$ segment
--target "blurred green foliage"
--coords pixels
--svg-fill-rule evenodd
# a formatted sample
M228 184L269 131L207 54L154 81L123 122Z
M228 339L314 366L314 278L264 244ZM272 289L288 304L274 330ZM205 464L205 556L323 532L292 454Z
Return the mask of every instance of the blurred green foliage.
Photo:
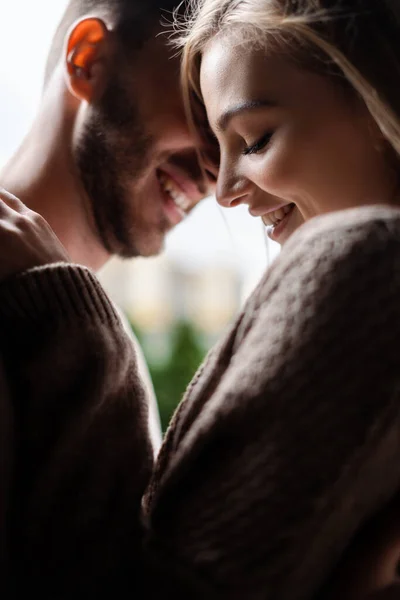
M142 345L153 382L156 395L158 402L163 433L167 428L170 420L188 385L204 358L207 351L203 346L199 335L193 325L186 321L177 321L170 332L169 341L170 350L166 360L160 363L154 361L148 344L144 343L145 334L133 324L132 326L135 333Z

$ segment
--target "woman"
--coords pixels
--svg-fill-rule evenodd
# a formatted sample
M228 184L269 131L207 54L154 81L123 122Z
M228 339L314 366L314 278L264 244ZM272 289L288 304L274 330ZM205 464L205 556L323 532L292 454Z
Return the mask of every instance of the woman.
M183 82L188 110L193 118L199 105L205 106L211 128L220 146L221 156L217 198L221 205L230 207L241 203L248 204L251 215L262 217L275 241L283 243L299 225L313 216L344 208L373 204L399 204L400 98L397 82L400 75L400 52L399 37L400 9L396 2L292 0L262 0L239 2L228 0L210 0L198 3L198 13L188 23L187 35L179 40L185 44L183 60Z
M388 7L371 1L371 13L359 12L352 2L351 12L318 12L323 2L204 1L190 24L184 57L187 100L195 103L194 124L203 100L221 151L221 173L218 183L218 199L226 205L248 202L251 212L273 226L272 237L285 243L282 253L261 282L223 341L212 351L194 379L173 420L143 502L145 559L136 542L131 547L135 585L140 588L142 573L153 573L147 581L147 597L201 598L280 599L325 598L337 583L336 598L365 598L369 593L394 594L398 559L397 508L384 509L400 489L400 430L398 341L400 334L400 213L397 204L397 137L396 85L397 27ZM20 321L27 328L24 360L31 359L38 330L37 297L44 298L61 323L65 311L68 328L53 327L59 344L72 328L80 341L78 375L82 376L87 362L106 356L95 390L81 386L79 376L68 380L69 392L75 400L70 421L75 427L64 426L58 452L52 455L54 431L46 450L50 467L38 471L50 474L51 494L35 493L34 509L22 513L40 532L24 556L24 566L43 574L41 562L29 563L51 523L65 536L69 533L59 525L58 494L65 489L65 464L70 502L62 504L70 530L87 524L79 509L103 499L95 533L103 527L109 542L107 562L90 542L92 572L109 569L108 583L115 572L115 555L125 566L129 559L129 538L123 530L119 550L107 516L117 504L115 493L107 503L106 488L115 489L114 471L123 482L144 464L140 483L124 490L123 519L129 497L137 500L150 471L143 418L127 426L119 407L127 406L137 383L128 373L135 365L132 355L121 361L126 350L117 321L94 277L74 266L31 267L66 258L55 249L32 252L49 233L30 227L31 213L7 197L7 205L1 204L2 250L15 243L16 268L4 274L1 293L0 316L9 344ZM71 495L84 457L90 457L97 439L106 439L109 404L123 454L104 449L107 479L102 479L102 463L92 484L87 474L95 461L86 459L85 494ZM383 532L381 557L390 552L383 568L354 579L357 563L364 560L356 545L364 535L375 551ZM58 576L66 586L71 547L53 554ZM375 532L373 519L382 508L390 526ZM109 382L112 374L120 384L110 396ZM42 490L30 472L28 489ZM127 534L141 535L133 518ZM376 53L376 64L367 60L371 43ZM46 328L46 351L49 355L51 335ZM88 340L96 330L95 353ZM38 439L31 435L30 451ZM162 573L160 584L153 572Z
M283 252L261 283L222 345L210 355L179 409L166 440L148 507L155 553L165 546L169 556L187 566L195 581L201 580L219 598L309 598L333 592L334 579L338 598L359 597L396 580L399 557L398 528L400 505L393 504L385 541L382 527L365 524L399 489L399 368L397 342L400 331L400 289L397 285L400 266L400 93L400 7L397 2L310 0L205 0L195 3L192 14L178 28L178 44L183 45L183 86L190 119L201 135L211 135L203 123L205 111L211 131L219 144L221 158L216 197L223 206L247 204L252 215L263 219L273 239L284 245ZM348 545L367 532L386 548L386 563L370 562L356 582L356 566L332 574Z

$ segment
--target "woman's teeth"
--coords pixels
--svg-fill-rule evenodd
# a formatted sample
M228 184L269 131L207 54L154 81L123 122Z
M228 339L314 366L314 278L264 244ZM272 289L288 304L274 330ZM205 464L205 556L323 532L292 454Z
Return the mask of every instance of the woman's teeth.
M293 204L288 204L274 211L267 214L263 215L262 219L265 225L270 226L275 226L279 224L287 214L291 211L294 206Z
M165 192L170 196L177 207L179 209L185 213L191 208L191 202L182 191L180 187L170 178L164 173L160 173L159 178L162 189Z

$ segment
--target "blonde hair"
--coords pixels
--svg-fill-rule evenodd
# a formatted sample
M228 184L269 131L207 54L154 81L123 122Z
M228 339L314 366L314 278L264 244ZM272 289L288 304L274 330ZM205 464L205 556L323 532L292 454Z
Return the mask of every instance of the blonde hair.
M185 104L191 126L199 133L200 124L196 112L198 103L203 104L199 81L201 57L208 42L219 34L235 35L239 44L265 45L269 43L276 44L301 60L316 53L331 65L329 69L325 64L327 74L334 69L355 92L361 97L384 136L400 157L400 13L396 0L189 0L189 5L183 19L176 19L174 42L178 48L182 49L182 84Z

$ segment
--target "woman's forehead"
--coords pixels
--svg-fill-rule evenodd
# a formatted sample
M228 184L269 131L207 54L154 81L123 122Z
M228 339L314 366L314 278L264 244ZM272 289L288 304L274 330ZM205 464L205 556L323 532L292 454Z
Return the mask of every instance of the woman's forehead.
M201 90L211 126L216 131L225 119L225 115L234 112L237 107L251 105L277 107L289 109L293 115L313 112L316 115L327 111L339 113L344 110L349 103L348 96L344 94L343 89L331 78L297 66L285 56L281 56L276 51L268 53L268 49L252 48L248 45L227 44L216 38L204 51L200 75Z
M200 73L200 85L204 96L222 95L226 99L240 96L244 98L268 95L272 101L283 101L285 95L302 86L308 78L309 72L294 65L286 57L266 48L253 48L249 45L240 45L236 43L227 43L226 39L215 38L207 46L203 54Z

